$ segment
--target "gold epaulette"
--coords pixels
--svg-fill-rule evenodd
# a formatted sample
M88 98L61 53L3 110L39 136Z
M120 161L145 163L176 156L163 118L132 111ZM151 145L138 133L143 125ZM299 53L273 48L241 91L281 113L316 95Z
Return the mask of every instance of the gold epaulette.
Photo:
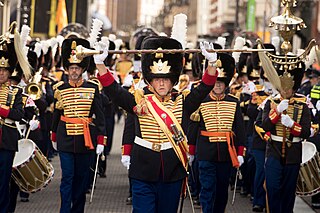
M307 101L306 97L294 97L292 98L295 102L302 103L306 103L306 99Z
M194 81L192 84L193 88L195 88L200 85L201 81L202 80L196 80L198 81Z
M199 112L200 108L199 107L196 111L191 114L190 119L191 120L197 122L201 121L200 120L200 116Z
M88 83L91 83L99 87L99 83L93 80L87 80Z
M134 90L134 95L136 103L139 104L144 97L144 90L142 89L138 89Z
M239 97L238 97L234 95L229 93L230 94L226 94L229 96L237 100L238 101L239 101Z
M30 95L28 95L24 93L22 95L22 100L24 107L25 105L27 100L29 96Z
M261 127L256 125L255 124L255 129L257 133L260 137L262 139L264 139L265 130Z
M62 81L57 82L59 83L54 84L52 88L53 88L54 91L63 84L65 83Z
M183 95L184 99L190 94L190 90L188 89L186 89L182 91L181 94Z

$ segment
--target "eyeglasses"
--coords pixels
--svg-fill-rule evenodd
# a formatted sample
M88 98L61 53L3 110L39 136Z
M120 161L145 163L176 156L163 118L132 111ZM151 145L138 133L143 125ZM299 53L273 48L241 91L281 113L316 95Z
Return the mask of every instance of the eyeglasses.
M80 71L82 68L78 66L71 66L67 69L70 71L74 71L72 70L76 71Z

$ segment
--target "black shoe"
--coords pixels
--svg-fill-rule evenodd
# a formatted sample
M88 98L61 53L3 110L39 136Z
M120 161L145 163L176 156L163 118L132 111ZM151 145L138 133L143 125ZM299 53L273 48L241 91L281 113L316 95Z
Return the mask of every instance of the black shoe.
M20 201L23 202L29 202L29 199L27 198L21 198Z
M126 201L126 205L132 205L132 197L130 196L128 197L127 197Z
M255 212L263 212L264 208L264 207L257 205L253 206L253 207L252 211Z
M100 178L106 178L106 174L104 173L100 173L99 176L100 174Z

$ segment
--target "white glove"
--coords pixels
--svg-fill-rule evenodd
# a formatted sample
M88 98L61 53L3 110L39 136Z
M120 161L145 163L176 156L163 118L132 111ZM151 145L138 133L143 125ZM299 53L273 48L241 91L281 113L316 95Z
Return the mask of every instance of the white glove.
M52 140L52 145L54 150L57 151L58 150L57 147L57 142L53 142Z
M202 42L200 42L200 48L202 52L202 55L205 56L206 59L210 62L216 62L217 58L217 53L211 53L207 52L207 49L211 49L214 50L214 48L213 44L206 41Z
M311 126L310 131L310 136L308 137L314 137L315 133L314 127L313 129Z
M316 108L319 112L320 110L320 100L318 100L316 104Z
M287 109L289 104L289 100L288 99L284 99L286 100L283 100L278 104L277 108L277 112L280 113L281 113Z
M191 167L194 160L194 155L189 155L189 161L188 162Z
M294 124L293 118L292 120L289 115L285 114L282 114L281 117L281 123L285 126L289 128L291 128Z
M96 150L96 154L99 155L104 151L104 145L98 144L97 145Z
M37 120L30 120L29 122L30 130L32 131L36 130L39 126L39 121Z
M239 168L244 162L244 157L242 156L237 156L239 164Z
M129 171L130 163L130 156L128 155L122 155L121 162L125 168L126 167Z
M95 43L94 48L99 51L103 51L103 53L101 54L97 54L93 55L95 64L97 65L100 64L104 64L104 61L108 55L109 45L109 41L108 43L100 42L102 41Z

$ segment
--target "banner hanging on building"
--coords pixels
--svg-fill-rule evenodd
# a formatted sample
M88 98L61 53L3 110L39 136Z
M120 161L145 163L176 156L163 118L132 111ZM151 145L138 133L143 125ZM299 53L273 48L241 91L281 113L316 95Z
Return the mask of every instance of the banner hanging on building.
M255 7L256 3L255 0L248 0L247 7L246 27L247 31L250 31L254 32L255 30Z

